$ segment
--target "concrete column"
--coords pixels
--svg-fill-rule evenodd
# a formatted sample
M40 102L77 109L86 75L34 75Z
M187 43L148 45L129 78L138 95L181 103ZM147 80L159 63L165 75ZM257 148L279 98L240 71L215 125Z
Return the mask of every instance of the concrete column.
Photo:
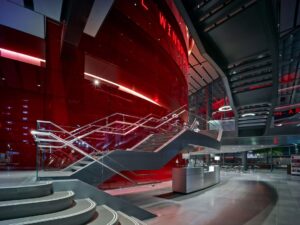
M212 86L210 83L208 86L207 84L206 90L207 100L206 109L207 113L206 117L206 121L209 121L212 117L212 100L213 102L212 98L213 100L212 96L213 98L212 93L213 95L212 90ZM206 123L207 126L210 126L208 125L210 124ZM208 130L208 127L207 128Z
M243 171L247 171L248 170L247 161L247 151L241 153L242 155L242 163Z

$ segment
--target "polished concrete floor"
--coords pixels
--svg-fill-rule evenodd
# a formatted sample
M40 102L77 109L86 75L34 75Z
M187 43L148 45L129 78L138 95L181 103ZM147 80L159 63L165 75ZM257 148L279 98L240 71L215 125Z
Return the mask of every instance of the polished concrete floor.
M254 225L300 225L300 177L286 175L285 171L273 171L271 174L268 170L263 172L249 173L222 172L222 182L215 186L202 191L186 195L172 193L171 189L171 185L164 185L160 188L151 187L147 190L134 192L134 191L123 190L124 194L121 194L122 191L115 191L116 194L158 215L156 218L146 221L148 225L156 225L160 224L165 225Z
M167 182L130 188L126 188L107 191L111 194L116 195L142 207L154 213L158 216L145 222L149 225L250 225L300 225L300 177L291 176L286 174L285 171L259 171L248 173L226 172L221 173L221 183L213 187L186 195L173 193L171 187L171 182ZM35 171L29 172L0 172L0 187L35 182Z

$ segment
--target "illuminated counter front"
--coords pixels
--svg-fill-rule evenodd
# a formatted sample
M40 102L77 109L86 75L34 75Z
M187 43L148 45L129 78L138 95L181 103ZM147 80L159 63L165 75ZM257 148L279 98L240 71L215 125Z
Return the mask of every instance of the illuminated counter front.
M172 187L174 192L187 193L188 193L200 190L216 184L220 182L220 170L219 166L210 166L208 171L204 169L206 168L202 167L189 167L177 168L173 168L172 175L172 182L173 180Z

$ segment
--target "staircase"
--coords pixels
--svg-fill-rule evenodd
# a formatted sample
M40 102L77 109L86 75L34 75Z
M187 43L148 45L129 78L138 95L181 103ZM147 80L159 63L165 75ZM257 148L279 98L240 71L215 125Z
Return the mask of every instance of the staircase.
M72 131L67 131L52 122L47 122L47 124L53 124L55 131L41 129L33 132L35 138L38 146L43 152L46 148L47 153L54 151L65 151L71 148L71 154L75 153L84 156L80 159L75 161L71 164L54 172L39 174L39 179L44 180L53 179L78 179L92 185L97 186L104 182L116 174L133 183L136 184L133 180L123 174L122 171L149 170L153 170L160 169L173 158L182 150L189 145L196 145L216 149L220 149L220 139L221 135L213 135L209 132L203 130L196 132L187 125L179 122L178 116L186 112L182 107L163 117L159 118L154 117L136 118L136 121L130 122L126 120L123 114L122 120L116 119L107 121L105 125L101 126L98 123L101 119ZM120 136L124 137L122 141L129 138L135 137L141 133L140 141L130 148L116 149L106 152L93 146L86 140L90 140L91 136L99 133L109 135L113 140ZM90 153L86 152L86 147L94 151ZM219 130L217 134L223 134ZM80 146L81 141L84 145ZM132 116L126 116L132 119Z
M133 150L129 151L119 150L112 151L98 159L101 164L93 160L86 164L80 162L88 160L84 158L75 163L65 171L61 172L61 173L65 174L64 179L78 179L92 185L97 186L110 178L116 174L122 174L122 171L152 170L156 170L161 168L173 158L185 147L191 144L216 149L220 149L220 142L216 140L216 139L201 133L197 133L187 129L183 129L166 141L166 135L161 139L155 136L147 139L152 142L157 139L161 141L159 146L153 143L152 147L148 147L141 143L144 147L137 146L138 151ZM42 180L56 179L60 179L63 177L52 175L53 176L45 175L46 176L41 175L38 177ZM134 185L136 183L131 180Z
M173 131L173 132L162 133L156 134L151 135L149 138L136 147L135 146L134 151L148 152L154 152L161 146L167 142L176 135L177 131Z
M69 225L82 225L86 224L95 225L141 225L146 224L139 220L120 211L116 211L106 205L99 205L96 200L94 200L88 196L84 197L79 193L74 190L63 191L59 190L55 190L55 187L52 183L48 182L46 183L36 183L28 185L0 188L0 224L3 225L37 224L54 225L60 224ZM77 193L80 197L76 197Z

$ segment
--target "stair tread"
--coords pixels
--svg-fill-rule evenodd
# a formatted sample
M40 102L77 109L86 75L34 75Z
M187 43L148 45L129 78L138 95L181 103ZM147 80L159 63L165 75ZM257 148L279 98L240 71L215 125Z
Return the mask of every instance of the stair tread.
M76 204L72 207L58 212L46 214L35 216L26 217L1 221L1 225L11 225L16 224L20 225L23 224L23 225L27 224L40 223L48 221L48 222L52 221L53 222L57 220L70 218L76 216L82 215L85 213L91 212L95 210L96 206L96 205L92 200L88 199L82 199L78 200L75 200ZM81 224L79 223L71 223L74 224Z
M73 191L63 191L59 192L55 192L52 194L47 196L17 200L5 201L0 202L0 220L4 220L31 216L38 215L55 212L66 209L72 205L75 194Z
M75 170L73 169L77 170L81 169L85 166L79 166L75 165L70 168L72 169Z
M39 172L39 177L45 177L43 178L50 177L48 178L53 177L63 177L61 178L67 177L73 174L72 173L71 171L41 171L43 172Z
M53 194L45 196L34 198L30 198L26 199L16 200L0 201L0 209L1 211L1 207L8 206L13 206L25 204L31 203L35 203L49 201L53 201L70 197L75 195L76 194L72 191L62 191L60 192L54 192Z
M102 206L97 206L96 211L98 214L98 215L94 220L87 224L90 225L108 225L106 224L117 225L118 223L118 219L119 217L116 211L115 211L109 207L105 205L100 205Z
M85 161L81 161L78 163L87 165L91 163L91 161L87 161L83 160Z
M37 183L20 185L5 187L6 186L0 187L0 201L13 200L28 198L32 198L45 196L51 194L52 190L52 183L50 182L39 182Z
M135 218L129 216L119 211L118 210L119 219L119 223L120 221L121 225L139 225L139 224L135 219Z

